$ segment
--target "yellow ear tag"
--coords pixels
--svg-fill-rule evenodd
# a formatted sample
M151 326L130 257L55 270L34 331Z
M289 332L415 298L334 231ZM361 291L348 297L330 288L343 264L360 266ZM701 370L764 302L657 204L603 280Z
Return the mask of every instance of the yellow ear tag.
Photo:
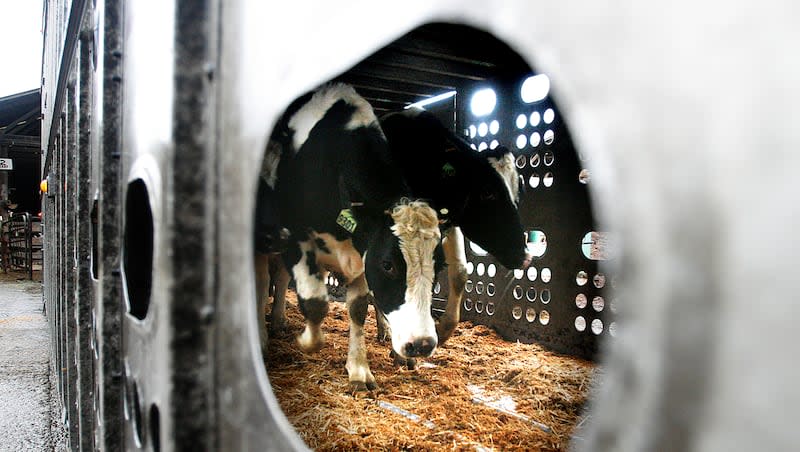
M350 209L342 209L337 218L336 223L351 234L354 233L357 226L357 222L354 217Z

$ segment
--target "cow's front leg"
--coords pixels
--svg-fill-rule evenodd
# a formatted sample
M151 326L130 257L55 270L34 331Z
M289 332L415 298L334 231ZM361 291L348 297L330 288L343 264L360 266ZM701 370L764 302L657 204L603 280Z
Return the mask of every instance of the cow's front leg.
M265 314L270 282L269 267L269 258L268 254L254 253L254 269L256 281L257 318L258 322L260 342L262 353L266 353L268 342L268 333L265 322Z
M451 336L460 320L460 309L465 285L467 280L466 263L466 258L464 246L464 237L459 227L452 227L446 233L443 243L443 248L448 268L448 277L449 289L447 302L444 313L439 319L436 325L438 344L441 345Z
M273 272L272 279L274 286L273 301L270 319L270 333L274 335L278 335L284 332L287 327L287 323L285 310L286 304L286 294L290 280L290 276L279 255L274 255L270 257L270 268Z
M328 294L327 287L324 282L326 273L317 267L312 245L305 243L300 243L300 249L301 253L299 261L291 267L295 279L298 298L298 303L301 311L305 318L305 329L297 338L297 342L302 351L306 353L312 353L321 349L325 341L324 334L321 329L321 325L328 311Z
M367 358L364 334L364 324L366 317L369 303L368 290L364 273L350 283L347 290L347 305L350 321L349 348L346 366L348 373L351 391L363 391L378 388L375 379L371 372Z

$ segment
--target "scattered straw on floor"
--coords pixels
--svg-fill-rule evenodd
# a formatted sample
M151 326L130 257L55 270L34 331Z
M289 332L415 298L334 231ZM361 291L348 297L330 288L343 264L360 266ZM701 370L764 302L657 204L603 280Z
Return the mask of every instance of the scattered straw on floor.
M374 314L371 307L365 328L370 366L379 386L378 390L354 395L349 393L345 362L347 354L348 315L342 303L331 303L331 311L323 325L327 338L326 346L315 355L306 355L298 350L292 338L303 328L294 293L287 296L288 334L272 338L265 362L273 389L285 414L308 446L317 451L445 450L496 451L565 450L574 427L581 421L582 409L593 377L594 367L590 362L552 354L539 346L506 342L490 329L465 322L460 325L453 337L430 358L421 360L414 371L393 366L388 344L377 343Z

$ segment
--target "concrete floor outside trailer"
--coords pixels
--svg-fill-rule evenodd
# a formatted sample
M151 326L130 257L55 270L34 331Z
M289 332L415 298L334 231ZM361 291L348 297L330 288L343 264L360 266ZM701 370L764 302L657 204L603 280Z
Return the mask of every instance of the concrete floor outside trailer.
M0 451L67 451L67 433L63 425L61 404L58 398L55 378L51 371L48 326L43 307L41 282L27 280L24 272L10 272L6 274L0 273Z

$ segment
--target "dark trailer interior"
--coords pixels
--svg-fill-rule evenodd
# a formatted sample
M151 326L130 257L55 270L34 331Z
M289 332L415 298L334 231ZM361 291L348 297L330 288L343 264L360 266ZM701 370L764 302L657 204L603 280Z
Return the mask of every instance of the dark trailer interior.
M462 319L492 327L507 340L540 343L555 351L588 359L596 358L599 337L616 332L610 316L613 277L598 270L598 261L608 258L606 233L598 232L588 190L589 174L581 155L574 146L568 129L549 90L549 82L527 102L521 96L523 81L539 73L510 47L490 34L468 26L436 23L419 27L371 55L335 79L352 85L372 106L378 116L455 91L455 95L424 106L445 124L464 136L478 151L500 143L513 151L524 191L520 203L521 218L528 235L529 245L539 256L526 274L510 272L475 245L467 245L469 279L462 307ZM475 92L489 88L496 93L496 104L489 113L475 115L471 104ZM435 287L435 309L443 310L448 284L443 270Z

